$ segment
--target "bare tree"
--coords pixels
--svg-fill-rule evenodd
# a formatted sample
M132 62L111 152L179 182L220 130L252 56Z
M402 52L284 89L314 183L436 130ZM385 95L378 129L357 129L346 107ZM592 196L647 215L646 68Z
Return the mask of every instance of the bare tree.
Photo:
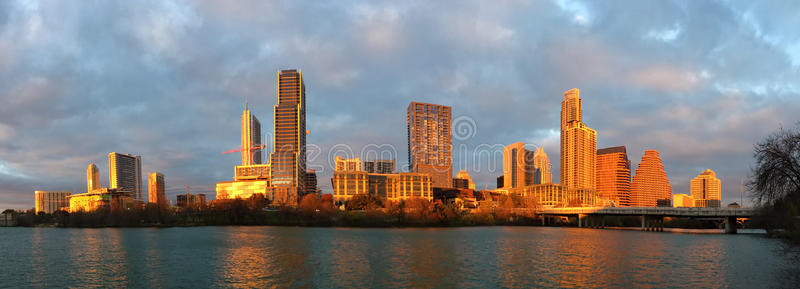
M748 184L748 190L752 193L751 197L755 204L762 207L773 206L778 202L782 202L792 199L796 199L800 193L800 126L790 129L781 128L776 132L767 137L764 141L756 144L754 148L755 166L752 171L752 176Z

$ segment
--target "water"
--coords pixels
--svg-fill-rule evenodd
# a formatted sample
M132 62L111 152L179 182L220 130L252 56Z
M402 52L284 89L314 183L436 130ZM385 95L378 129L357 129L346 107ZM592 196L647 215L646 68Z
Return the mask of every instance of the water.
M74 229L48 228L0 228L0 287L154 287L158 288L253 287L308 287L312 288L405 287L491 288L498 287L625 287L648 288L680 287L699 288L790 288L799 286L800 266L781 256L781 242L758 235L682 234L631 231L538 227L487 227L416 229L368 229L269 227L191 227L187 228L140 228Z

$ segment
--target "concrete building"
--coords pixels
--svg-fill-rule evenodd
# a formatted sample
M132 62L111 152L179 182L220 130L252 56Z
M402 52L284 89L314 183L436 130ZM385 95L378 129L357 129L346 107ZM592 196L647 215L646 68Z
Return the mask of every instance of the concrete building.
M541 178L541 184L552 183L552 179L551 166L549 159L547 155L544 151L542 147L537 147L534 154L534 168L538 170Z
M452 183L452 154L451 107L447 106L426 103L412 102L408 105L407 116L407 122L409 163L412 172L430 174L434 187L450 187Z
M69 198L72 192L60 191L35 191L35 211L37 214L41 212L51 214L64 208L69 208Z
M518 194L524 198L533 198L534 202L539 206L545 208L576 207L588 207L597 206L600 202L595 190L585 189L570 189L560 184L549 183L543 184L531 185L512 189L508 189L507 194Z
M87 172L87 192L91 192L100 188L99 175L99 170L95 164L93 163L92 163L88 165Z
M380 174L390 174L395 173L396 163L394 159L378 159L380 160L364 161L363 164L363 170L369 173Z
M525 144L520 142L516 142L504 148L504 160L503 164L504 172L504 188L509 189L522 187L541 183L541 174L535 167L534 161L535 157L535 153L525 149Z
M128 154L122 154L114 152L110 152L108 156L110 177L109 188L133 193L133 198L138 201L143 201L142 192L141 157Z
M665 206L669 208L671 200L671 187L658 152L655 150L646 150L633 178L631 185L631 207L650 207Z
M306 137L307 133L306 126L306 97L304 80L301 71L296 69L280 70L278 78L278 103L274 108L274 151L271 155L271 185L275 187L294 187L294 190L289 189L285 191L305 192L306 152Z
M609 201L615 206L630 206L630 192L631 180L630 161L627 156L626 148L622 146L612 147L597 150L596 170L597 186L596 188L599 198Z
M93 212L99 210L106 210L111 209L126 210L132 208L136 202L135 198L133 198L131 192L114 189L105 188L101 188L90 192L82 194L69 195L69 213L86 212Z
M346 159L339 156L335 156L335 171L362 171L362 163L360 159L356 157L357 158Z
M451 188L462 189L469 189L469 186L470 184L468 179L458 178L457 177L452 179L452 184Z
M163 174L158 172L153 172L148 175L148 202L151 203L156 204L161 207L167 207L167 200L165 194L165 179Z
M560 156L561 160L560 175L561 184L570 189L589 189L594 190L596 187L596 142L597 132L585 125L582 121L582 100L578 89L572 89L564 93L564 98L561 109L561 129L560 146L561 151Z
M457 174L457 176L456 177L460 179L466 179L468 182L468 187L466 188L474 190L475 188L475 184L472 179L468 172L464 170L460 170Z
M262 144L261 139L261 126L260 122L256 116L252 115L250 110L246 107L242 114L241 121L241 145L242 165L247 165L262 164L262 149L260 148Z
M362 171L335 171L331 179L333 191L333 197L335 202L344 202L356 195L367 194L376 196L384 200L397 201L412 198L423 198L431 201L433 197L433 189L431 179L427 174L415 173L373 174Z
M672 206L676 208L683 207L694 207L695 200L690 195L686 194L675 194L673 195L672 196Z
M717 178L715 172L709 169L707 169L690 181L690 192L692 197L695 201L695 207L721 207L721 180Z

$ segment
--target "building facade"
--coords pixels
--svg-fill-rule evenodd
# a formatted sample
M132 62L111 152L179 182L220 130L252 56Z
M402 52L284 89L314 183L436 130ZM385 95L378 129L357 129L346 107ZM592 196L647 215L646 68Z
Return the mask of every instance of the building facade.
M539 171L535 169L534 158L535 160L535 153L525 149L525 144L520 142L516 142L504 148L504 160L503 164L504 172L504 183L503 187L507 189L519 188L540 183L541 176Z
M434 187L451 187L452 171L451 107L447 106L426 103L412 102L408 105L407 116L407 123L409 164L412 172L425 173L431 176Z
M90 192L81 194L69 195L69 213L86 212L94 212L98 210L107 210L111 209L122 210L126 210L134 207L134 205L137 201L133 196L132 192L106 188L101 188Z
M626 148L622 146L600 149L597 151L596 170L597 186L596 188L599 198L610 201L615 206L630 206L630 192L631 180L630 161L627 156Z
M167 201L165 193L165 179L163 174L158 172L153 172L148 175L148 202L163 207L167 206Z
M475 189L475 184L472 179L468 172L464 170L460 170L457 174L456 177L460 179L466 179L468 182L468 189Z
M317 176L316 171L312 169L308 169L305 175L306 179L306 193L319 193L320 191L317 187Z
M296 69L280 70L278 78L278 103L274 108L274 151L271 155L271 181L273 187L295 187L295 192L305 192L306 152L306 96L304 80L301 71Z
M69 198L72 192L58 191L35 191L35 211L37 214L41 212L51 214L64 208L68 209L69 205Z
M690 181L690 192L692 197L695 201L695 207L721 207L721 180L717 178L715 172L709 169L707 169Z
M347 159L339 156L335 156L335 171L362 171L362 164L360 159L356 157L357 158L353 158Z
M596 187L596 141L597 133L582 122L582 100L578 89L572 89L564 93L564 100L562 101L561 114L560 159L561 157L560 176L561 184L570 189L587 189L594 190Z
M551 166L549 159L542 147L537 147L534 154L534 168L538 170L541 178L541 184L552 183L552 179Z
M252 115L251 111L246 107L242 114L241 121L241 147L242 165L247 165L262 164L262 150L260 147L262 145L261 136L261 125L256 116Z
M676 208L683 207L694 207L695 200L690 195L686 194L675 194L673 195L672 196L672 206Z
M356 195L374 195L384 200L397 201L412 198L423 198L431 201L433 197L433 189L431 179L429 175L421 173L372 174L362 171L335 171L331 179L333 190L333 197L335 202L345 202Z
M632 181L631 186L631 207L646 207L671 206L671 187L658 152L655 150L646 150L643 155Z
M363 170L369 173L380 174L391 174L395 172L396 167L396 163L394 159L378 159L380 160L364 161L363 164Z
M93 163L92 163L88 165L87 172L87 192L91 192L100 188L99 175L99 170L95 164Z
M142 185L141 162L141 157L128 154L123 154L112 152L108 154L110 178L109 184L109 188L127 192L133 193L133 198L138 201L142 201Z
M533 198L538 206L545 208L578 207L590 207L598 205L600 202L595 190L583 189L570 189L560 184L549 183L545 184L539 184L510 189L508 191L509 194L518 194L525 198Z

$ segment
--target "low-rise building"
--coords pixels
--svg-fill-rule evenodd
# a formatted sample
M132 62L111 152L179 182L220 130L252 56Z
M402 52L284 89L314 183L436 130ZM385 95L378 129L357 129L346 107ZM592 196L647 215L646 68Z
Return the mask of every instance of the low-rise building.
M71 194L71 192L61 191L35 191L35 211L37 214L41 212L51 214L65 207L69 207L69 197Z
M519 188L515 188L511 189L505 188L509 194L515 193L527 198L532 197L539 206L547 208L568 207L588 207L602 205L595 190L587 189L569 189L560 184L550 183L542 184L526 186Z
M364 194L373 195L385 200L396 201L411 198L424 198L429 200L433 200L433 194L430 175L419 173L374 174L372 174L362 171L335 171L331 179L333 191L333 197L335 202L344 202L356 195L360 195Z
M133 192L122 191L114 189L105 188L101 188L88 193L71 195L69 197L69 209L70 213L81 212L92 212L103 209L119 209L126 210L131 208L135 205L134 194Z
M695 201L693 197L687 194L674 194L672 197L672 203L673 207L677 208L680 207L695 207Z

